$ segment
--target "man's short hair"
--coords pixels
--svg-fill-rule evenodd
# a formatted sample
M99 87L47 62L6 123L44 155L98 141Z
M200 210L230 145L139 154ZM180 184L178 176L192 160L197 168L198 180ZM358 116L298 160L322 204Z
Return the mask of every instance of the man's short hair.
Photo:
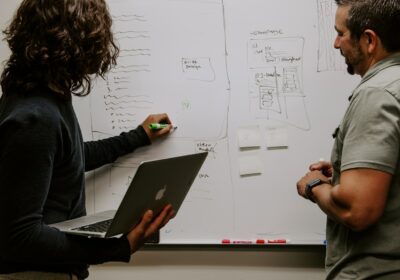
M400 0L334 0L338 6L350 6L349 15L347 21L347 27L350 31L353 39L359 40L363 32L367 29L371 29L378 35L382 42L384 48L389 52L393 52L400 51Z

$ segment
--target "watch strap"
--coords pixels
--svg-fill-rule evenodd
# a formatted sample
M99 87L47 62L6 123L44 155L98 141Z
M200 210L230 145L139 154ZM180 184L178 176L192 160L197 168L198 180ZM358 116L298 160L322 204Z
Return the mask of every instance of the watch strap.
M331 184L331 182L329 181L324 180L317 178L312 180L308 182L307 182L305 190L305 194L306 198L315 203L315 199L314 201L312 190L313 188L322 184Z

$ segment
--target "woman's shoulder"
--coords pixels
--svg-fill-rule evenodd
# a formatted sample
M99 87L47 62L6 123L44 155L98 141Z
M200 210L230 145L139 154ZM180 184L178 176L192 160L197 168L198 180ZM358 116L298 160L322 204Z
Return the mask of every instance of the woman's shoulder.
M62 114L65 101L53 97L47 93L41 92L36 92L32 93L18 94L18 93L2 96L0 104L1 111L0 116L0 123L11 122L20 126L37 126L43 129L51 129L60 125L63 118Z

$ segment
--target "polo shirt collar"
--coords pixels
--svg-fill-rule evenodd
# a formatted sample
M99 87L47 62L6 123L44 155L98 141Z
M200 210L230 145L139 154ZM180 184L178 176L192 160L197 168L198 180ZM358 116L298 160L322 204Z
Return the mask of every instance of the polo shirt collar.
M354 95L357 91L360 86L375 76L380 72L385 69L391 67L395 65L400 65L400 53L395 53L381 60L371 67L366 73L361 80L361 81L358 86L354 89L352 96L350 96L350 101Z
M396 65L400 65L400 53L395 53L381 60L371 67L367 72L362 79L360 84L362 84L370 79L376 75L381 71L389 67Z

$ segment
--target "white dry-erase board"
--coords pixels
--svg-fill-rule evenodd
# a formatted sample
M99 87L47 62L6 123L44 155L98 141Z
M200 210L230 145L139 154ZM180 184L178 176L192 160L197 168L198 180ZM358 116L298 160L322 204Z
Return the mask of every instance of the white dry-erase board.
M296 190L296 182L307 170L309 164L323 158L329 159L333 140L331 134L339 123L347 104L347 97L360 79L347 75L343 59L333 47L335 5L333 0L131 0L108 0L114 22L114 33L121 49L117 67L111 71L105 80L97 80L91 96L73 102L86 140L105 138L134 128L150 113L167 112L178 127L168 138L120 159L111 165L87 175L87 204L89 212L115 208L119 203L140 161L208 150L209 155L176 218L161 231L161 242L168 244L220 244L223 239L246 241L261 239L288 239L293 244L324 244L325 216L314 204L299 197ZM2 26L20 1L2 0ZM3 41L0 49L2 61L7 57L8 52Z

